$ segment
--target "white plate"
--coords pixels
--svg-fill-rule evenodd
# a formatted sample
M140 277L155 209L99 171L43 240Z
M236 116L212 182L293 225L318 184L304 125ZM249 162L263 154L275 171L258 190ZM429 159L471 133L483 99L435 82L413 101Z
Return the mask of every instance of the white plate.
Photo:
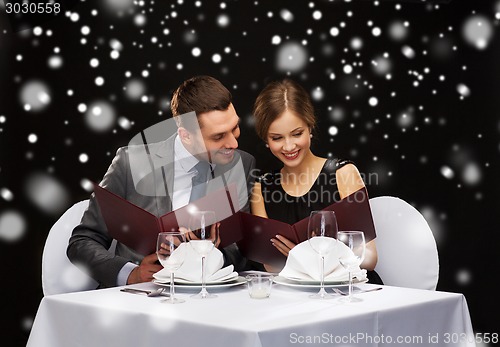
M278 277L274 277L274 282L281 285L294 287L311 288L319 288L320 286L319 281L305 281L301 280L301 281L289 279L281 276L276 276ZM325 281L324 284L325 287L339 287L348 285L348 281ZM353 283L354 284L366 283L368 281L367 279L360 281L354 278Z
M238 277L228 282L217 282L207 283L206 286L210 288L217 288L230 287L239 285L247 283L246 279L244 277L238 276ZM175 283L175 288L201 288L201 283L179 283ZM153 280L153 283L157 284L161 286L170 286L170 283L166 283L160 282L157 280Z
M318 280L306 279L295 278L293 277L279 276L287 280L297 283L309 285L319 285L320 281ZM348 285L348 280L333 280L325 279L324 282L325 284L342 285ZM354 284L359 283L363 283L367 281L367 279L365 280L357 280L359 279L355 277L354 276L353 281Z
M207 280L207 284L217 284L235 280L238 276L238 272L232 272L216 280L208 281ZM170 283L170 277L161 277L156 274L153 275L153 276L155 280L159 283L163 283L167 284ZM200 282L195 282L188 280L184 278L175 278L175 283L184 284L201 284L201 280Z
M220 284L236 280L238 277L238 273L234 272L234 274L229 277L223 277L222 279L211 281L207 281L207 284ZM197 285L201 285L201 282L192 282L185 279L178 278L176 279L175 280L175 284L189 284L193 285L193 284ZM169 280L165 281L162 282L169 283Z

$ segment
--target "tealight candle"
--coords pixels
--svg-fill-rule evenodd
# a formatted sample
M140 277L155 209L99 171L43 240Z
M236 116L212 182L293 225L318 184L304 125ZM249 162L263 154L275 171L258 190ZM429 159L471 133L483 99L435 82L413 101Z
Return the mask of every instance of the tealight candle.
M249 294L251 298L260 299L267 298L270 296L273 279L273 276L269 275L253 274L246 277L247 281L248 288Z
M254 287L250 289L250 296L253 298L260 299L269 297L270 293L270 286L267 287L269 288L261 287Z

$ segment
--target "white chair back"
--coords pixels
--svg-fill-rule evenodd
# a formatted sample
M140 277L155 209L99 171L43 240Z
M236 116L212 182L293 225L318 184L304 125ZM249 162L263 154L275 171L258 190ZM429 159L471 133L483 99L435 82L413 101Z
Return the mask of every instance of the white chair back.
M84 200L75 204L66 211L50 229L44 248L42 258L42 286L44 295L48 295L95 289L99 284L70 262L66 254L69 239L75 226L79 224L83 214L89 204L89 200Z
M427 222L420 212L403 200L395 197L383 196L369 199L377 235L376 241L378 254L378 260L375 270L381 277L386 285L432 290L436 289L439 276L439 261L436 243L431 230Z

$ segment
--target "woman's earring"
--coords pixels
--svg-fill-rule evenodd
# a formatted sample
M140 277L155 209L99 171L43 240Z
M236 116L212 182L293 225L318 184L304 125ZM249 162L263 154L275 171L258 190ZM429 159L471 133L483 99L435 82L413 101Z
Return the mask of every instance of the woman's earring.
M313 138L313 134L308 135L311 137L309 138Z
M267 143L265 144L266 148L269 148L269 144Z

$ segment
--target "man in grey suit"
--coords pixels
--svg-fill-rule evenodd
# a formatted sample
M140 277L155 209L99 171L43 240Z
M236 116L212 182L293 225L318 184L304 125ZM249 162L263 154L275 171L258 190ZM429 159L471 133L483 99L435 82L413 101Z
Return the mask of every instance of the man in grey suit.
M119 149L100 185L113 193L158 216L177 209L189 203L195 194L193 187L194 175L199 179L199 171L207 171L202 180L214 179L214 172L220 171L222 176L232 178L224 172L230 172L239 181L243 180L244 197L239 199L239 206L248 211L248 195L253 181L252 174L255 167L255 160L253 156L237 149L238 145L237 139L240 135L239 118L233 106L231 93L217 80L208 76L196 76L182 83L173 94L171 105L172 112L178 128L175 134L164 141L158 143L123 147ZM85 268L101 287L109 287L143 282L153 280L152 275L163 268L158 264L156 254L143 255L139 254L122 244L118 243L115 252L108 251L114 239L109 235L94 194L92 194L88 208L83 215L81 223L74 230L67 249L68 258L74 263ZM250 263L239 254L238 248L234 244L222 249L226 264L233 263L236 271L249 269ZM197 128L187 123L190 118L180 117L191 112L194 117ZM149 174L154 176L155 180L145 180L149 170L143 170L148 160L151 165ZM136 155L138 150L148 155ZM199 166L199 164L210 163L210 166Z

